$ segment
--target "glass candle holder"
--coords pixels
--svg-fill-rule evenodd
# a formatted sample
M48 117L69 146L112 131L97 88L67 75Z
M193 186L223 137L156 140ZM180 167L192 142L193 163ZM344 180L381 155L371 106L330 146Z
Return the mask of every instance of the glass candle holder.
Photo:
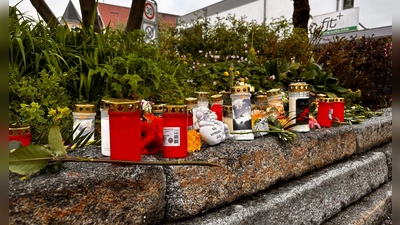
M211 111L215 112L217 116L217 120L222 121L223 121L223 96L221 94L211 95Z
M95 137L94 131L95 127L95 115L96 117L95 109L95 105L93 104L75 104L75 110L76 111L72 112L74 118L73 123L73 129L76 130L73 135L74 140L80 132L84 129L84 130L81 135L81 136L85 135L89 133L93 133L90 138L89 140L93 141Z
M290 128L290 131L299 132L307 132L310 130L309 125L309 85L304 82L292 82L289 86L289 119L296 118L290 121L290 125L296 124Z
M141 119L140 120L141 113L140 106L140 102L136 100L123 100L119 101L110 101L109 106L108 115L109 113L110 145L110 159L114 160L141 161L141 131L140 127Z
M164 139L163 144L163 157L168 158L183 158L188 156L187 145L187 116L188 118L187 109L187 105L165 105L163 113L163 135Z
M195 115L197 111L197 98L188 97L190 98L185 98L185 105L187 106L188 114L188 130L189 130L193 129L193 125L197 120L196 116Z
M100 104L101 124L101 154L104 156L110 156L110 148L109 121L109 114L108 116L109 104L110 100L106 99L102 99Z
M262 110L267 110L268 104L268 99L266 95L259 95L255 96L255 109Z
M17 141L21 142L22 146L26 146L30 145L31 141L31 133L30 126L28 125L10 125L9 128L9 142L13 141Z
M340 122L344 122L344 111L345 103L344 98L334 98L333 118L333 119L337 118Z
M266 93L268 100L268 106L271 108L275 108L278 112L278 117L282 118L285 117L284 104L283 106L282 94L280 89L272 89L266 92Z
M327 127L331 127L334 110L334 105L333 98L323 98L319 101L318 108L317 121L320 126Z
M195 92L196 95L197 93L197 97L198 107L203 106L207 107L207 108L209 107L209 103L210 93L208 92Z
M233 134L233 138L237 140L254 140L254 134L252 133L251 110L251 95L249 86L233 86L231 95L232 103L233 133L244 133L242 134Z
M233 132L233 128L232 111L232 106L230 105L223 105L223 122L228 125L229 131L231 133Z
M227 91L223 90L225 91L220 91L219 94L221 94L223 97L223 105L232 105L232 103L230 95L231 93L228 91Z

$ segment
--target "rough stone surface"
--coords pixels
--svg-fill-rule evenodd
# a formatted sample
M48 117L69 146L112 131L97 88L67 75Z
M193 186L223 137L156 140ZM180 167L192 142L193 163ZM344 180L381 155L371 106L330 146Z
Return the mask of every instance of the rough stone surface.
M375 148L374 151L377 151L382 152L386 155L388 167L388 179L391 180L392 180L392 142L391 142L379 147Z
M60 173L52 174L41 174L21 181L17 175L10 173L9 180L9 224L117 224L156 224L163 219L165 202L165 177L162 167L158 166L117 165L106 163L88 163L68 162ZM85 157L95 157L102 158L99 147L89 147L75 151L74 154ZM151 162L151 156L146 159Z
M218 164L221 167L187 166L127 166L103 163L65 163L66 168L55 174L40 174L21 182L15 174L9 175L9 224L156 224L162 221L169 221L190 218L199 214L216 210L248 196L265 196L264 189L272 193L271 187L313 172L344 160L358 157L357 152L369 151L371 148L391 141L391 109L386 109L381 117L367 119L364 123L357 125L347 125L310 131L306 133L298 133L294 142L286 143L271 134L251 141L242 141L228 140L216 146L210 147L203 146L202 151L191 154L182 161L206 161ZM73 154L85 157L102 158L99 147L88 147L77 151ZM373 154L381 156L386 154L389 167L386 176L391 176L391 144L389 148L382 147L381 151ZM178 159L165 159L160 154L153 156L142 156L143 161L174 161ZM348 182L357 187L365 187L365 183L351 183L364 175L364 173L355 173ZM292 196L294 202L304 198L314 198L312 194L303 193ZM245 205L234 204L232 215ZM369 174L378 180L376 172L373 166ZM346 204L357 198L356 194L349 199L343 199ZM357 162L369 162L370 158L361 157ZM279 210L282 204L276 196L275 201ZM332 182L338 182L335 175ZM319 217L328 218L327 214ZM343 167L343 172L348 171ZM371 181L371 187L375 181Z
M167 201L166 214L166 220L173 220L191 217L202 212L225 205L245 196L253 194L266 189L272 185L294 177L298 177L315 169L323 167L350 156L356 151L356 141L355 136L350 126L343 126L334 128L314 130L307 133L298 133L294 143L286 143L273 136L260 137L252 141L243 141L227 140L219 145L206 148L199 152L191 155L184 160L207 161L221 165L221 167L165 167L167 183L167 190L166 197ZM161 156L158 160L165 160Z
M271 225L275 224L282 225L286 224L290 225L301 224L320 224L339 212L343 208L356 201L377 188L387 180L387 171L386 158L384 154L380 152L369 152L363 156L330 166L319 171L305 176L299 179L284 184L273 189L264 191L231 204L223 208L211 211L206 214L184 221L178 221L167 223L168 224L265 224Z
M392 183L389 182L365 197L364 197L327 221L322 225L356 225L360 224L365 225L373 225L382 224L383 219L384 220L387 213L391 208L392 187Z
M357 153L365 152L371 149L376 146L390 142L392 138L392 113L391 109L383 109L383 116L377 116L367 119L363 122L359 124L353 124L352 127L356 136L357 144Z

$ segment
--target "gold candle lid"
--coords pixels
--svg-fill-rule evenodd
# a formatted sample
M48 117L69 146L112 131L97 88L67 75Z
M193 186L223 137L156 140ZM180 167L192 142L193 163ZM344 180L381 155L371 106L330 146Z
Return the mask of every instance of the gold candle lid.
M267 95L259 95L255 96L256 101L261 101L259 102L263 101L267 101Z
M137 100L118 100L116 101L114 100L109 102L109 111L114 112L133 112L140 111L140 102Z
M309 89L309 85L305 83L291 83L289 86L289 92L307 92L311 91Z
M26 135L31 133L30 128L30 126L28 125L9 125L9 135L18 136Z
M250 86L244 85L242 86L236 86L232 87L232 94L246 93L250 93Z
M334 99L332 98L323 98L319 101L322 102L328 102L329 103L334 101Z
M163 112L163 108L164 108L166 104L155 104L153 105L152 106L152 112L158 113L162 113Z
M326 97L326 95L324 94L317 94L317 98L320 99Z
M75 104L75 112L84 113L95 113L95 105L93 104Z
M210 93L208 92L195 92L196 95L197 93L197 100L200 101L208 101L209 97L210 97Z
M216 94L211 96L211 101L214 102L222 101L223 99L223 98L222 94Z
M279 89L271 89L267 91L266 94L268 97L269 97L281 94L281 90Z
M223 111L230 112L232 112L232 106L230 105L223 105Z
M166 105L163 109L163 113L174 113L179 114L186 113L188 112L188 108L187 105Z
M188 105L192 105L197 104L197 98L191 97L187 98L185 98L185 104Z
M344 98L334 98L334 102L344 102Z

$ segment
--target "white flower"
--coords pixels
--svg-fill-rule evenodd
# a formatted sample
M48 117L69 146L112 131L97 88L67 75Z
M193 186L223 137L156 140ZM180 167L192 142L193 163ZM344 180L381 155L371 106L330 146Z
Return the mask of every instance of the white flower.
M203 66L206 67L206 64L204 62Z
M199 50L200 55L202 53L204 52L201 50Z
M246 55L248 52L248 50L245 50Z
M247 43L244 43L244 47L247 47L248 46Z
M271 80L275 80L276 77L274 76L276 75L272 75L269 77Z
M214 86L218 84L217 83L215 80L213 83Z
M231 58L234 59L235 59L235 55L232 55Z
M152 110L151 103L152 102L147 101L142 99L140 102L142 110L146 112L147 112L151 113L151 108Z

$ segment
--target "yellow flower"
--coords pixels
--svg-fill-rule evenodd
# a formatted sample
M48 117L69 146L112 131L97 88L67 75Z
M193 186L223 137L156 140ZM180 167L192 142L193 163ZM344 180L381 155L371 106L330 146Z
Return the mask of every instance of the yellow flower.
M230 66L229 71L233 71L233 68L231 67Z
M235 72L236 76L239 75L241 74L239 73L241 72L237 71Z
M189 130L188 133L187 137L188 143L188 152L191 153L198 151L201 149L202 142L200 136L200 134L195 130Z
M253 55L256 55L257 54L254 48L250 48L250 49L249 53Z
M229 73L225 71L224 74L224 76L229 76Z
M50 108L49 111L49 116L55 116L57 113L58 112L54 109Z

